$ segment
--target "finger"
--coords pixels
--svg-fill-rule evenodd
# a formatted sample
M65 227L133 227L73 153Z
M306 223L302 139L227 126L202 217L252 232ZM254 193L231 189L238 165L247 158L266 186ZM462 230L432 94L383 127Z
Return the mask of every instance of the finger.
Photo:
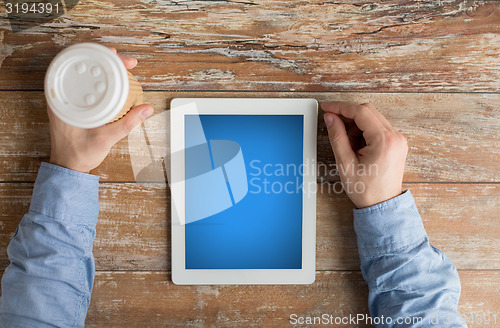
M370 103L365 103L361 105L363 105L369 107L374 113L379 120L383 124L386 129L390 131L395 132L396 130L384 116L377 110L375 106Z
M124 64L127 69L132 69L137 66L138 61L137 60L136 58L118 54L118 55Z
M108 47L109 49L119 56L122 61L127 69L131 69L137 66L138 61L137 60L135 57L131 57L123 55L117 53L117 50L113 47Z
M349 165L357 164L357 159L355 154L352 148L346 131L345 126L340 117L335 114L331 113L327 113L324 115L324 119L327 126L329 138L335 157L337 165L341 165L346 169Z
M129 111L126 115L117 121L100 127L98 133L104 135L109 142L113 145L125 137L134 129L142 123L142 122L153 114L154 110L152 106L147 104L143 104L135 107Z
M364 133L364 135L368 135L368 136L372 133L379 133L384 132L385 128L370 108L364 105L359 105L354 103L346 102L329 102L321 104L324 111L329 112L336 114L341 115L347 118L353 119L356 124Z

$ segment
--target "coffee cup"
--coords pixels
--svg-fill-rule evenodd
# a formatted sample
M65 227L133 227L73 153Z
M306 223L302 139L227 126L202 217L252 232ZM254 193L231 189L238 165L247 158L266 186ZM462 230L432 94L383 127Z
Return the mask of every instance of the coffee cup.
M76 127L90 129L115 121L121 118L133 107L143 103L143 91L139 83L130 72L128 72L120 58L110 49L102 45L94 43L81 43L69 47L60 52L50 64L45 77L45 96L48 104L56 116L66 123Z

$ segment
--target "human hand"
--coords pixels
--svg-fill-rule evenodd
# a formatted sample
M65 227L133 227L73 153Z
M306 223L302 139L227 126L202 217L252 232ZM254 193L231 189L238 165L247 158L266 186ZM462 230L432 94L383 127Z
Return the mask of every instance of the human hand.
M153 114L154 108L150 105L144 104L135 107L129 111L126 115L115 122L93 129L83 129L71 126L65 123L56 116L48 106L47 108L50 124L51 148L50 163L85 173L89 173L93 169L100 165L114 145L123 138L127 136L133 129L139 125L147 118ZM127 69L133 69L137 64L137 59L121 55L119 55ZM115 49L111 48L115 53Z
M345 102L328 102L321 105L325 112L324 119L328 129L329 138L331 143L343 187L349 197L358 208L368 207L398 196L402 193L402 184L404 168L408 148L406 139L387 120L372 104L357 104Z

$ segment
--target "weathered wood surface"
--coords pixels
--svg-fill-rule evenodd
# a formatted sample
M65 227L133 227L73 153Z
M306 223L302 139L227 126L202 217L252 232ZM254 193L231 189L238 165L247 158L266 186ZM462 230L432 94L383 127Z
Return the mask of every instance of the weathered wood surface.
M173 97L312 97L320 100L347 100L374 103L389 120L408 137L410 148L404 179L414 195L431 242L446 253L458 267L462 282L462 294L459 311L467 317L499 316L500 302L500 235L499 208L500 106L500 1L398 1L368 2L357 0L337 1L168 1L82 0L73 10L58 19L20 33L13 33L1 3L0 8L0 91L0 139L0 270L7 265L6 247L30 201L33 184L40 162L48 159L50 140L42 93L15 90L42 90L45 71L52 58L68 45L86 41L99 42L139 58L139 66L132 71L148 91L144 98L155 106L157 114L167 110ZM113 183L134 181L127 140L122 140L94 173L101 176L101 212L94 247L97 275L87 322L87 327L271 327L290 326L288 319L291 313L314 316L326 313L338 316L367 312L367 290L360 273L350 203L345 195L337 195L324 183L317 199L317 281L311 286L174 286L170 278L170 201L168 189L162 184ZM318 133L318 158L320 165L334 162L321 116ZM492 327L500 324L471 323L469 327ZM325 175L333 184L338 177ZM360 91L335 93L330 91Z
M94 246L96 264L97 270L170 270L170 199L168 191L161 184L148 184L148 185L116 183L101 184L101 209ZM498 218L498 209L500 205L500 186L496 184L473 185L455 184L411 184L405 186L410 188L415 198L429 236L431 243L445 252L459 269L500 269L500 257L498 251L500 247L500 222ZM320 184L317 204L317 270L360 270L355 235L352 224L352 205L345 194L337 195L332 185ZM33 184L6 183L0 185L0 263L2 269L9 263L5 251L9 241L29 204Z
M139 58L141 62L134 72L147 90L208 90L333 91L371 90L376 91L466 91L498 92L500 87L498 54L500 50L500 3L496 1L373 1L284 1L278 0L256 1L150 1L89 0L80 2L73 10L53 21L19 33L13 33L3 7L0 5L0 90L41 90L46 69L52 58L62 49L72 44L89 41L102 43Z
M499 182L500 134L500 95L494 94L404 94L382 93L280 93L198 92L194 93L174 92L146 92L145 101L153 104L158 114L169 108L170 99L176 97L312 97L321 102L329 100L345 100L359 102L373 102L380 110L408 139L410 148L405 173L405 181L414 182ZM39 92L10 92L0 92L2 103L0 110L0 181L34 181L41 161L47 161L50 153L50 142L43 94ZM101 176L101 181L134 181L130 158L128 143L126 139L115 146L106 160L93 173ZM323 168L335 162L320 111L318 130L318 162ZM322 168L320 175L332 181L338 177L328 175ZM134 156L150 156L147 152L136 152ZM164 133L162 129L153 133Z
M338 317L361 314L368 315L367 302L367 288L359 272L322 272L316 273L316 282L311 285L287 286L177 286L172 284L168 272L97 272L92 299L86 322L86 327L205 327L221 328L254 327L293 327L289 320L291 314L302 316L319 316L326 314ZM469 322L469 327L497 327L500 313L500 273L489 271L461 271L462 294L459 305L459 311L465 319L475 315L475 323ZM351 325L329 325L333 327L371 327L365 324ZM496 323L484 324L484 319L487 314L492 321L496 313ZM313 325L295 325L295 327L309 327Z

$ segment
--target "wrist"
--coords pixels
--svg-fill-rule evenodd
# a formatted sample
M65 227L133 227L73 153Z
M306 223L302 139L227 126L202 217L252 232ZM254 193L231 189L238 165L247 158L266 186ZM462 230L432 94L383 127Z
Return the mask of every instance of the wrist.
M399 196L404 192L403 188L402 187L398 189L391 192L383 193L377 193L372 197L368 197L365 199L361 199L354 201L353 199L353 202L359 210L360 209L367 208L373 206L383 203Z
M60 160L56 157L51 156L49 160L49 163L55 165L65 168L75 171L87 174L89 174L90 170L90 169L81 165L70 163L66 161Z

